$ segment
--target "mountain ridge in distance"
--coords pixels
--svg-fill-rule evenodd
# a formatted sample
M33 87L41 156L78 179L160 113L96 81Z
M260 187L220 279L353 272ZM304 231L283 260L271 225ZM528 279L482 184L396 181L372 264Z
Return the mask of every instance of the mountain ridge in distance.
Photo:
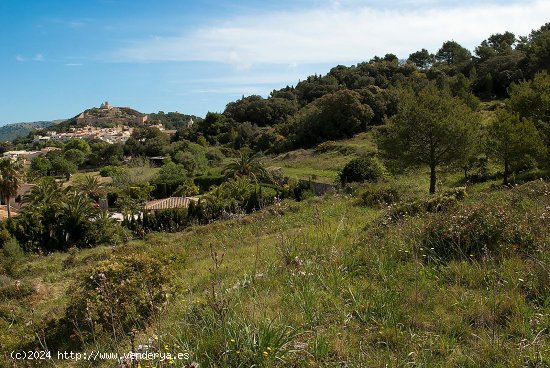
M67 119L56 119L58 120L46 121L24 122L10 123L0 126L0 141L11 141L19 137L26 137L32 130L39 129L48 128L66 120Z

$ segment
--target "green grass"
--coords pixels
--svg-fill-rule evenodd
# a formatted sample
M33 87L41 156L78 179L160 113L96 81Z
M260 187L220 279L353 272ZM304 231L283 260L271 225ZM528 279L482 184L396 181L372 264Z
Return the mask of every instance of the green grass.
M103 247L66 254L57 253L49 256L28 256L17 268L14 278L34 287L35 292L22 300L4 300L0 321L9 333L2 336L2 346L11 349L35 338L30 322L57 318L67 302L65 292L73 280L86 277L86 268L110 256L144 253L165 262L173 275L173 286L178 290L157 320L137 337L140 344L155 336L171 350L190 349L193 359L207 366L330 366L344 361L351 365L378 366L519 366L530 361L533 366L544 366L549 360L548 308L529 300L526 286L537 282L535 262L549 262L548 250L532 260L514 256L500 263L459 260L442 265L423 264L415 251L423 219L412 219L388 228L378 228L376 219L380 211L356 205L354 196L316 197L302 203L288 202L242 218L194 227L177 234L154 234L114 249ZM467 201L497 200L503 193L484 192L470 196ZM411 176L409 184L413 195L417 187L426 187L419 177ZM221 266L215 270L211 249L224 256ZM9 328L11 320L7 311L14 307L15 321ZM119 345L120 352L130 348L127 340ZM217 295L209 294L213 286Z
M360 133L352 138L335 142L335 147L331 150L324 152L319 152L314 149L302 149L278 155L266 157L263 161L266 167L275 168L280 168L283 174L292 178L299 179L313 179L321 182L334 183L338 177L339 173L345 164L358 155L367 155L375 153L377 151L372 131L364 133Z

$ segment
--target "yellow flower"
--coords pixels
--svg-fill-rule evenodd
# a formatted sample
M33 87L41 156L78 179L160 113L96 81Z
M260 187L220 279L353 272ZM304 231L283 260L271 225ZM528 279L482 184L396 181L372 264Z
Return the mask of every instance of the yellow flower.
M267 349L270 353L272 350L272 348L271 347L267 347Z
M238 349L235 353L238 355L239 353L240 355L240 351Z
M235 339L233 339L229 340L233 343L235 342Z
M261 354L265 357L266 357L270 354L266 351L265 351Z

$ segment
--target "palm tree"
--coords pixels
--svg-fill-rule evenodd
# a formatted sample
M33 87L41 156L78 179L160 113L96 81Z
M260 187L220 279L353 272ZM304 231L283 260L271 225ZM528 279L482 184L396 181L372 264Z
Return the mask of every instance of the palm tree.
M60 219L64 211L63 209L66 192L52 177L44 177L23 198L23 205L21 215L28 219L33 219L32 223L41 224L35 228L40 227L39 233L41 238L40 243L48 249L58 249L60 244L63 244L63 232L60 225Z
M83 194L88 196L95 201L100 199L104 192L104 188L98 178L90 175L86 175L83 180L76 184L76 189Z
M22 178L21 169L21 165L19 161L14 161L9 158L5 158L0 160L0 195L6 202L7 210L8 214L8 218L11 218L10 199L17 194L17 190L21 182Z
M62 201L64 194L62 187L51 177L44 177L29 191L23 198L23 203L28 204L27 208L36 209L45 206L58 205Z
M64 243L70 245L78 244L80 239L79 235L82 235L85 231L86 224L93 218L94 218L98 211L93 207L92 202L88 197L80 195L77 191L72 191L67 194L67 198L63 206L63 213L61 217L61 221L64 231Z
M263 165L259 162L259 158L258 154L251 155L251 154L247 152L239 151L239 156L231 162L226 165L223 172L227 178L234 178L246 176L251 178L256 182L262 178L269 178L269 174Z

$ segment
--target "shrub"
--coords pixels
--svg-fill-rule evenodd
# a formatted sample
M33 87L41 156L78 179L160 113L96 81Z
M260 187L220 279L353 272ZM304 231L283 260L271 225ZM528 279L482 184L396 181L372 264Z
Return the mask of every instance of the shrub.
M220 150L219 148L215 147L209 147L205 155L207 160L208 160L210 166L214 166L218 165L222 163L225 156Z
M11 238L4 243L2 250L3 260L2 258L2 263L7 274L13 276L16 268L18 264L22 261L25 255L23 250L15 238Z
M34 287L26 282L22 282L18 280L14 280L6 276L0 275L0 300L11 299L15 299L19 300L27 297L33 294L35 291Z
M118 175L123 174L125 170L125 168L120 166L114 166L108 165L110 166L105 166L101 168L99 174L103 177L112 177Z
M175 196L193 196L199 194L199 189L192 180L189 180L184 183L178 186L172 195Z
M384 207L396 203L399 199L399 194L396 188L391 186L377 185L369 185L361 195L361 203L367 206L374 207Z
M325 141L325 142L318 144L315 148L315 152L317 153L336 152L340 153L344 155L347 155L355 153L355 148L336 143L335 141Z
M84 344L100 336L107 336L109 340L116 341L125 337L133 330L143 330L147 324L162 308L166 301L171 290L168 286L169 278L162 263L157 260L144 255L133 254L124 256L115 256L98 264L75 285L70 290L70 301L66 311L66 316L70 322L74 324L75 329Z
M422 244L425 249L438 260L460 259L475 259L479 260L485 257L500 258L511 253L526 254L532 254L540 243L544 242L543 231L536 226L537 220L530 215L520 216L514 208L501 204L482 203L473 205L463 206L447 213L435 215L427 221L422 234Z
M126 220L123 221L123 225L133 231L137 234L141 234L158 231L173 232L181 231L188 226L188 210L185 208L175 208L171 209L167 209L149 213L145 212L142 217L136 220L135 219L130 221Z
M446 190L443 194L443 197L453 197L457 199L458 200L462 200L465 198L466 194L466 187L457 187Z
M220 185L224 182L225 178L223 175L212 175L208 176L206 174L205 176L201 176L194 178L194 182L197 187L199 187L199 189L201 193L210 190L211 187Z
M370 182L376 182L385 177L386 175L386 170L382 163L376 157L360 157L352 160L345 165L340 174L340 180L342 183L359 182L369 181Z
M445 195L433 196L427 199L426 199L402 203L392 207L388 210L387 216L390 221L395 221L407 216L415 216L426 212L433 213L446 211L454 206L458 201L460 199L464 198L464 196L458 193L458 197L453 194L449 195Z
M304 181L300 180L292 186L292 190L293 196L296 201L301 201L308 198L313 197L315 196L315 192L313 187L311 181Z

